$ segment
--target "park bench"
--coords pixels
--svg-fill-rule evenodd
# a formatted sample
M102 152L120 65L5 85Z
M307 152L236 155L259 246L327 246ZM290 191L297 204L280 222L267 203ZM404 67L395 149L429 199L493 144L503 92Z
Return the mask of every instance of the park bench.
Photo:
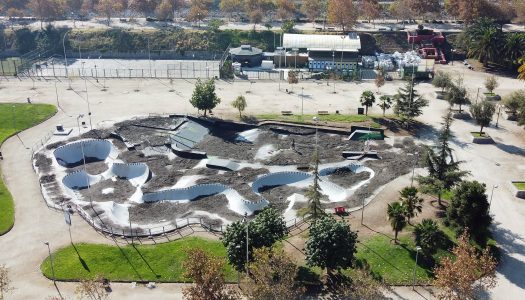
M329 112L327 111L318 111L318 115L329 115Z
M293 115L292 111L281 111L281 114L284 116L288 116Z

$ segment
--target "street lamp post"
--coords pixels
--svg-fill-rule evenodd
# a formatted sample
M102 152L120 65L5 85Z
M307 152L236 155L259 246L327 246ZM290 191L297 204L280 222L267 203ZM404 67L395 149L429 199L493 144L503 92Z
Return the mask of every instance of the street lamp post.
M418 163L419 159L419 152L415 152L416 158L414 161L412 170L411 183L411 187L413 187L413 183L414 177L415 167Z
M237 276L238 274L237 279L237 283L239 287L240 285L240 264L239 262L237 273L238 273ZM240 250L241 249L241 245L236 245L236 249Z
M301 115L303 118L304 112L304 87L302 87L301 100Z
M333 77L334 75L333 82L334 80L333 85L333 92L335 95L335 88L336 80L336 76L335 59L335 54L334 50L332 54L333 58L333 65L332 63L333 71Z
M45 246L46 244L48 249L48 254L50 261L52 271L53 279L54 284L56 284L55 277L56 279L55 274L54 267L53 263L52 254L51 254L49 242L45 241L47 242L44 242Z
M479 92L481 88L482 87L478 87L477 92L476 99L476 103L475 101L476 105L478 103L479 93Z
M490 211L491 205L493 197L494 191L494 190L498 188L498 187L499 186L494 184L492 190L490 199L489 204L489 213Z
M88 114L90 125L90 130L92 130L92 123L91 114L89 98L87 86L87 80L88 79L84 78L85 84L86 100L88 108Z
M15 109L15 105L12 105L12 110L13 126L13 130L16 131L16 122Z
M495 127L498 128L499 124L499 119L501 112L501 105L498 104L497 120Z
M67 35L70 32L68 31L64 34L62 42L63 46L64 57L65 61L65 68L66 78L69 78L68 73L68 66L66 52L65 43L65 39Z
M61 108L60 107L60 106L58 94L57 85L57 81L55 81L55 89L56 97L57 107Z
M414 267L413 272L413 284L412 289L415 290L416 276L416 268L418 260L418 256L419 252L421 249L421 247L420 246L416 246L416 258Z

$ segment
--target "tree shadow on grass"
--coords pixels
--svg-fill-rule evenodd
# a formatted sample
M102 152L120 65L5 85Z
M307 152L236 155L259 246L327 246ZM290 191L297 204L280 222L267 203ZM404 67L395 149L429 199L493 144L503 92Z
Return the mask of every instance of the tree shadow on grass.
M74 243L72 245L76 252L79 260L83 267L86 271L91 272L89 267L85 261L81 256L77 248Z
M140 280L142 281L143 279L142 275L140 274L133 264L129 258L117 242L113 237L113 239L116 246L117 246L121 253L127 261L128 263L131 267Z
M137 249L135 245L133 244L132 246L139 255L144 262L145 263L156 278L160 278L161 276L161 275L156 273L154 269L153 269L149 263L144 257L141 252Z

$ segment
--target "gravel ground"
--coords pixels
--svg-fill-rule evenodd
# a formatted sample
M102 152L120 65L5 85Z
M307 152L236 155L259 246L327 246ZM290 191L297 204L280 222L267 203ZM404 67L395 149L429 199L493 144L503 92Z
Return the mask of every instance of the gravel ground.
M349 188L357 183L369 179L371 174L368 172L353 173L350 169L346 168L340 168L330 175L328 177L331 182L336 184L344 188Z
M52 159L41 153L36 153L34 156L35 161L35 165L39 170L39 172L44 173L48 173L51 171L52 167Z
M90 199L93 201L98 202L113 201L120 204L128 202L128 199L135 193L136 189L130 182L126 180L122 180L118 179L115 182L111 179L107 179L93 185L88 189L84 189L80 190L81 195L86 199ZM108 188L114 188L113 192L105 194L102 193L103 190Z

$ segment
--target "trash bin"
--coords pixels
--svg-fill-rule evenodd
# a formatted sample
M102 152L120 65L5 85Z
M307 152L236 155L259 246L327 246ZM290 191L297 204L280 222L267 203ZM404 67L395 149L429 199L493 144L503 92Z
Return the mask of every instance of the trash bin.
M359 107L358 110L358 115L363 115L364 113L364 108L363 107Z

